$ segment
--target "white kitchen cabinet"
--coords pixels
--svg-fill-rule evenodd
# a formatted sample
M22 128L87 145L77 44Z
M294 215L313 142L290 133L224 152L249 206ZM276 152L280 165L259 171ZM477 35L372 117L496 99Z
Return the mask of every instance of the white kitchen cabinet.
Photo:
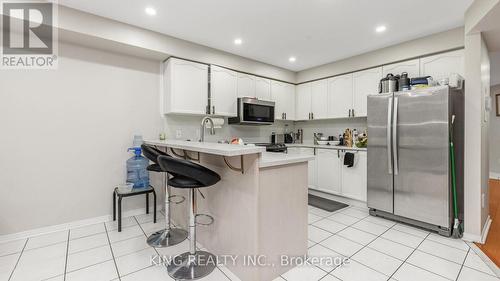
M311 107L311 83L304 83L306 84L301 84L297 86L296 99L296 120L308 120L310 119Z
M410 60L392 64L383 66L383 77L387 77L387 74L391 73L394 75L399 75L404 72L407 72L409 77L412 78L419 77L420 75L420 60L418 59L413 59L415 60Z
M237 76L237 96L240 97L256 97L256 77L252 75L240 73L238 73Z
M367 117L367 99L368 95L375 94L379 92L379 83L382 77L382 67L380 67L353 73L353 77L353 109L355 117Z
M448 78L450 74L455 73L459 74L463 77L465 77L464 72L464 49L455 51L448 52L432 56L426 57L420 59L420 76L432 76L435 80L439 80L443 78Z
M328 118L341 118L350 117L350 112L353 108L353 74L347 74L328 79L328 95L327 102L328 112L327 114Z
M332 193L340 195L342 191L341 172L341 164L340 153L338 150L322 149L318 149L316 153L317 171L317 189L323 191Z
M308 161L308 187L313 189L317 189L317 162L315 158L314 160ZM288 153L291 154L296 154L307 155L316 157L314 153L314 149L312 148L295 147L291 147L289 148L288 149Z
M255 86L256 96L258 99L270 101L271 99L271 80L269 79L264 78L260 77L255 77Z
M163 72L164 94L164 114L190 114L201 115L206 114L206 108L208 101L208 65L193 62L174 58L170 58L165 62Z
M367 153L364 151L359 151L355 153L354 159L354 166L350 168L342 164L341 170L342 190L342 195L344 196L362 201L367 201Z
M238 76L237 72L224 68L211 65L211 103L212 107L211 109L211 113L218 116L227 116L231 117L237 115L237 106Z
M324 119L328 117L328 105L327 100L328 102L327 94L328 96L327 85L327 79L323 79L311 83L311 107L312 119Z
M271 98L275 103L275 119L282 120L295 120L295 86L291 84L277 81L271 81Z

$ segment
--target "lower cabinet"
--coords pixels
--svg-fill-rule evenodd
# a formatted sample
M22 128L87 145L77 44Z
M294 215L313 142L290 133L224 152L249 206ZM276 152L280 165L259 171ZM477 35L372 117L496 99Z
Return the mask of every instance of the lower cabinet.
M292 147L288 149L288 153L293 154L315 155L315 159L308 162L308 186L312 189L366 202L367 198L367 155L366 151L359 151L355 152L353 167L343 166L345 151L330 149L317 149L315 154L313 148L306 148Z
M354 166L350 168L342 164L341 172L342 184L342 194L343 196L355 199L362 201L367 201L367 153L360 151L355 153L354 160Z

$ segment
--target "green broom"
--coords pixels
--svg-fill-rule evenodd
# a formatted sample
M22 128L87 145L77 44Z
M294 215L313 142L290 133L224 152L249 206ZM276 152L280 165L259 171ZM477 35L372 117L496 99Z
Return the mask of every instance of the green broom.
M453 128L455 119L455 115L453 115L452 118L450 133L450 153L452 184L453 203L454 215L454 222L452 232L452 237L457 238L461 238L463 234L463 229L458 217L457 191L456 188L456 176L455 161L455 157L453 137Z

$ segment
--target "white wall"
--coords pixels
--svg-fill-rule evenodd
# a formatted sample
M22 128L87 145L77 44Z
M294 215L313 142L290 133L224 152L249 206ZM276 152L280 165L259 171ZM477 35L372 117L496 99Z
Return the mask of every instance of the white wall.
M162 126L159 110L159 83L160 63L67 44L60 44L60 60L58 70L0 70L0 146L4 151L0 160L0 215L0 235L18 232L30 229L112 214L112 190L115 185L125 181L125 161L132 155L125 150L131 145L133 135L139 133L147 137L156 137ZM144 207L144 198L130 199L125 200L124 210Z
M457 28L451 30L435 34L410 41L370 52L342 60L305 70L297 73L297 82L299 83L325 77L332 76L391 63L419 57L445 51L464 47L464 28Z
M500 179L500 149L499 145L500 141L500 116L496 116L496 95L500 93L500 83L495 86L491 86L492 109L490 114L489 137L490 142L489 144L490 154L489 152L490 160L490 169L490 175L497 179ZM496 68L500 68L499 64ZM493 64L492 67L493 70Z
M488 51L480 33L470 34L465 36L465 67L466 71L465 114L465 151L464 200L465 210L464 214L465 228L465 232L464 237L469 240L480 241L483 233L483 229L487 221L489 204L488 199L488 177L489 173L488 148L488 125L489 113L485 111L485 99L489 94L490 85L489 76L489 62Z

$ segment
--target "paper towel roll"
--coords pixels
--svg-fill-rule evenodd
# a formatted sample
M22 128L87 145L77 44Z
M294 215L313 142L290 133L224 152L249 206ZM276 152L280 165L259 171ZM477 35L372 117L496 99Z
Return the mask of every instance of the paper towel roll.
M222 126L223 126L225 122L224 118L210 118L212 119L214 124L214 128L218 128L216 129L222 128ZM206 122L205 125L206 128L210 128L210 122Z

